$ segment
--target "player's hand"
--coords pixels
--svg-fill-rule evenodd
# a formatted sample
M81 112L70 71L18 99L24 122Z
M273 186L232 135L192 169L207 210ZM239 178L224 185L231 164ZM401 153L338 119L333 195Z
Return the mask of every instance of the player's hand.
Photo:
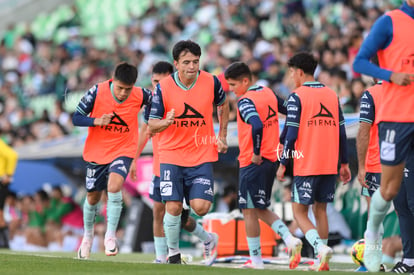
M286 169L286 167L282 164L280 163L279 167L277 171L277 180L281 181L279 182L284 182L286 179L284 177Z
M95 119L94 124L98 126L102 126L107 125L111 122L112 118L115 115L112 113L110 114L103 114L102 117L98 118Z
M390 77L390 80L391 82L401 86L406 86L411 84L414 83L414 74L403 73L393 72Z
M166 118L165 119L167 126L169 126L174 123L175 115L175 109L171 109L171 111L167 112Z
M257 164L255 165L260 165L263 161L261 155L259 155L253 154L252 159L251 158L252 163Z
M366 174L366 172L364 168L359 168L357 177L359 182L360 183L362 187L369 188L369 187L366 183L366 178L365 180Z
M348 164L341 164L340 173L340 180L343 181L344 184L347 184L351 179L351 173Z
M137 171L136 166L136 159L133 159L133 160L130 166L129 172L130 178L134 181L138 180L137 179L136 172Z
M228 147L227 143L226 138L222 137L219 137L217 141L217 149L219 153L227 153Z

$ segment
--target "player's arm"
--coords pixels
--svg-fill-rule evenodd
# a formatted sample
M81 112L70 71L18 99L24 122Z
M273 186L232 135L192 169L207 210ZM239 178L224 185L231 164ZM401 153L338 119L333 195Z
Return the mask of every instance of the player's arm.
M244 98L238 101L238 110L243 121L251 125L251 131L253 147L253 153L252 162L258 165L263 161L260 154L263 134L263 124L260 118L253 101L247 98Z
M0 139L0 154L4 161L4 168L3 166L4 171L0 174L4 176L3 177L1 181L2 184L7 184L11 182L13 178L17 164L18 159L18 155L16 151L4 142L4 141Z
M278 112L284 115L288 114L287 113L287 101L282 98L276 94L275 94L277 99L278 105Z
M341 162L340 170L339 172L341 181L345 184L349 182L351 178L351 174L349 166L348 156L347 143L347 138L346 134L345 121L342 110L340 106L339 100L338 99L339 117L339 124L340 138L339 143L340 149L339 147L340 153L339 151L340 157L340 164Z
M277 173L277 179L280 181L284 181L284 175L289 159L289 153L293 151L295 147L294 146L297 139L300 121L301 111L301 106L300 99L297 94L293 93L289 96L287 102L287 108L286 125L285 123L286 130L286 134L284 138L284 144L282 156L280 158L280 164Z
M96 98L97 94L97 84L87 91L80 101L72 118L73 125L83 127L89 127L107 125L110 123L113 116L113 114L105 114L99 118L90 117L90 113L92 112Z
M392 71L385 69L381 68L377 65L371 62L370 61L373 56L376 55L379 50L384 49L390 44L393 38L393 32L392 19L387 15L383 15L376 21L371 29L369 34L363 42L356 57L354 61L353 66L354 71L363 74L387 81L390 81Z
M148 123L149 128L152 133L156 133L161 132L168 128L172 124L174 123L175 114L175 110L173 109L165 114L165 111L164 105L163 101L161 88L159 84L157 84L156 89L153 96L152 101L150 113Z
M372 125L375 120L375 108L373 99L371 95L368 91L365 91L361 97L360 110L359 127L356 139L357 152L358 162L358 179L361 185L368 188L365 182L365 175L366 173L365 168L366 160L366 156L368 149L370 136L370 132Z
M228 148L227 141L227 130L229 118L230 109L228 100L219 80L215 75L214 78L214 101L217 107L217 114L219 123L218 144L218 151L221 153L226 153Z

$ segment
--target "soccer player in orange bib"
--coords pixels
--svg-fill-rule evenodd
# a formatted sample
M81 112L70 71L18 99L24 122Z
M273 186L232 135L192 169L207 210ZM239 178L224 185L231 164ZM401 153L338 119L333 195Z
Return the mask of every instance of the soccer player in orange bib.
M297 267L300 261L302 244L301 240L292 236L287 227L277 215L268 209L276 172L277 151L279 143L279 131L278 112L286 115L286 106L284 106L284 100L277 96L271 89L261 86L253 85L251 72L247 64L240 62L235 62L226 69L225 76L231 90L239 97L237 121L240 153L239 158L240 167L239 176L239 207L242 211L244 217L250 260L242 267L260 269L264 268L261 251L259 219L263 220L284 240L290 255L290 268L293 269Z
M276 177L283 182L288 159L293 157L293 168L292 205L295 218L306 238L313 247L317 258L311 269L319 271L329 271L329 262L333 252L327 245L329 229L326 211L327 203L332 202L334 198L339 158L341 163L340 172L340 177L343 182L349 182L351 175L348 164L346 142L345 123L336 93L321 83L316 82L313 75L318 63L311 54L302 52L294 55L288 62L289 72L295 84L296 88L288 99L286 124L287 130L283 153ZM308 208L312 203L317 226L316 229L308 217Z
M367 75L383 80L382 103L376 113L378 124L381 167L382 172L380 188L372 195L367 228L364 235L366 244L364 255L364 261L368 270L376 273L380 267L382 256L381 248L382 240L382 232L379 230L393 199L397 196L402 182L405 163L408 157L414 155L414 116L413 112L414 100L414 36L412 35L414 27L414 0L406 0L400 8L386 13L375 22L369 34L363 43L354 61L353 67L356 72ZM376 53L378 55L379 67L369 61ZM409 264L414 265L414 260Z
M164 229L169 251L169 263L176 264L182 263L179 246L180 223L184 197L197 215L204 216L210 209L214 193L214 189L212 162L218 161L218 152L223 153L227 152L227 130L229 106L225 94L217 77L199 69L201 49L197 43L188 40L175 43L172 52L175 66L177 70L174 74L160 81L154 94L148 124L151 132L159 133L158 145L160 164L160 187L162 200L166 202L166 212L164 218ZM213 128L213 104L218 105L219 131L217 138ZM205 252L207 258L216 252L209 250Z
M165 205L162 200L160 189L160 167L158 151L158 133L152 136L153 160L153 178L149 192L150 197L153 201L153 229L155 253L156 255L155 263L166 263L168 253L168 249L163 227L163 220L165 212ZM207 233L204 229L193 217L191 217L188 209L184 209L181 216L181 227L190 233L198 237L204 243L204 251L216 250L217 242L218 238L215 233ZM147 125L150 111L150 106L146 106L145 110L144 119L145 123L141 127L139 135L140 135L139 143L136 157L131 165L130 174L132 179L136 180L136 160L140 155L148 140L149 135L148 134L149 130ZM152 71L151 81L154 89L162 79L169 76L174 72L173 65L168 62L160 61L155 64ZM205 265L212 265L217 255L216 253L205 253Z
M83 205L84 229L84 236L78 251L78 258L83 259L89 258L94 232L94 222L98 205L103 191L107 191L107 229L104 242L106 255L113 256L118 253L118 246L116 238L116 232L122 208L122 186L127 175L132 161L135 156L138 142L138 114L142 106L151 104L151 92L146 89L134 86L138 73L135 66L124 62L116 66L112 79L97 84L88 90L81 100L72 119L75 126L90 127L84 148L83 157L87 163L86 172L86 184L87 196Z

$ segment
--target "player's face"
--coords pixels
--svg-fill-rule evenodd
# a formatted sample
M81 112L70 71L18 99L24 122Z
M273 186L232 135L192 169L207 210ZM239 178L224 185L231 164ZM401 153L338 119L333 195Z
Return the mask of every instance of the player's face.
M195 55L188 51L186 52L182 52L179 57L178 61L174 61L174 64L178 72L181 81L186 82L190 82L194 81L196 77L199 70L199 61L200 57Z
M134 85L128 85L118 80L114 80L113 83L113 89L115 97L120 101L122 101L126 99L129 95L131 92Z
M241 96L247 91L248 87L248 79L246 78L244 78L240 80L231 79L227 79L227 81L231 92L232 91L237 97Z
M290 76L293 81L294 84L296 88L300 87L301 85L300 76L301 70L293 67L290 67L289 70Z
M157 73L153 73L151 79L153 89L155 89L157 84L164 78L170 75L169 73L165 73L161 74Z
M406 1L409 6L414 7L414 0L408 0Z

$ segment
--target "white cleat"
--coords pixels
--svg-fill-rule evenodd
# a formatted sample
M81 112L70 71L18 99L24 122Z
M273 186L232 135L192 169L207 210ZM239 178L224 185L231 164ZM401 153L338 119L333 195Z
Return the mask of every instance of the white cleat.
M92 240L89 239L83 238L80 246L78 250L77 257L79 259L89 259L91 249L92 245Z
M105 249L105 254L108 256L114 256L118 254L118 246L116 238L112 237L108 237L110 238L105 239L104 243Z
M210 233L211 237L212 237L211 241L207 242L204 242L204 257L205 265L209 266L213 265L217 257L217 249L219 236L215 233Z

